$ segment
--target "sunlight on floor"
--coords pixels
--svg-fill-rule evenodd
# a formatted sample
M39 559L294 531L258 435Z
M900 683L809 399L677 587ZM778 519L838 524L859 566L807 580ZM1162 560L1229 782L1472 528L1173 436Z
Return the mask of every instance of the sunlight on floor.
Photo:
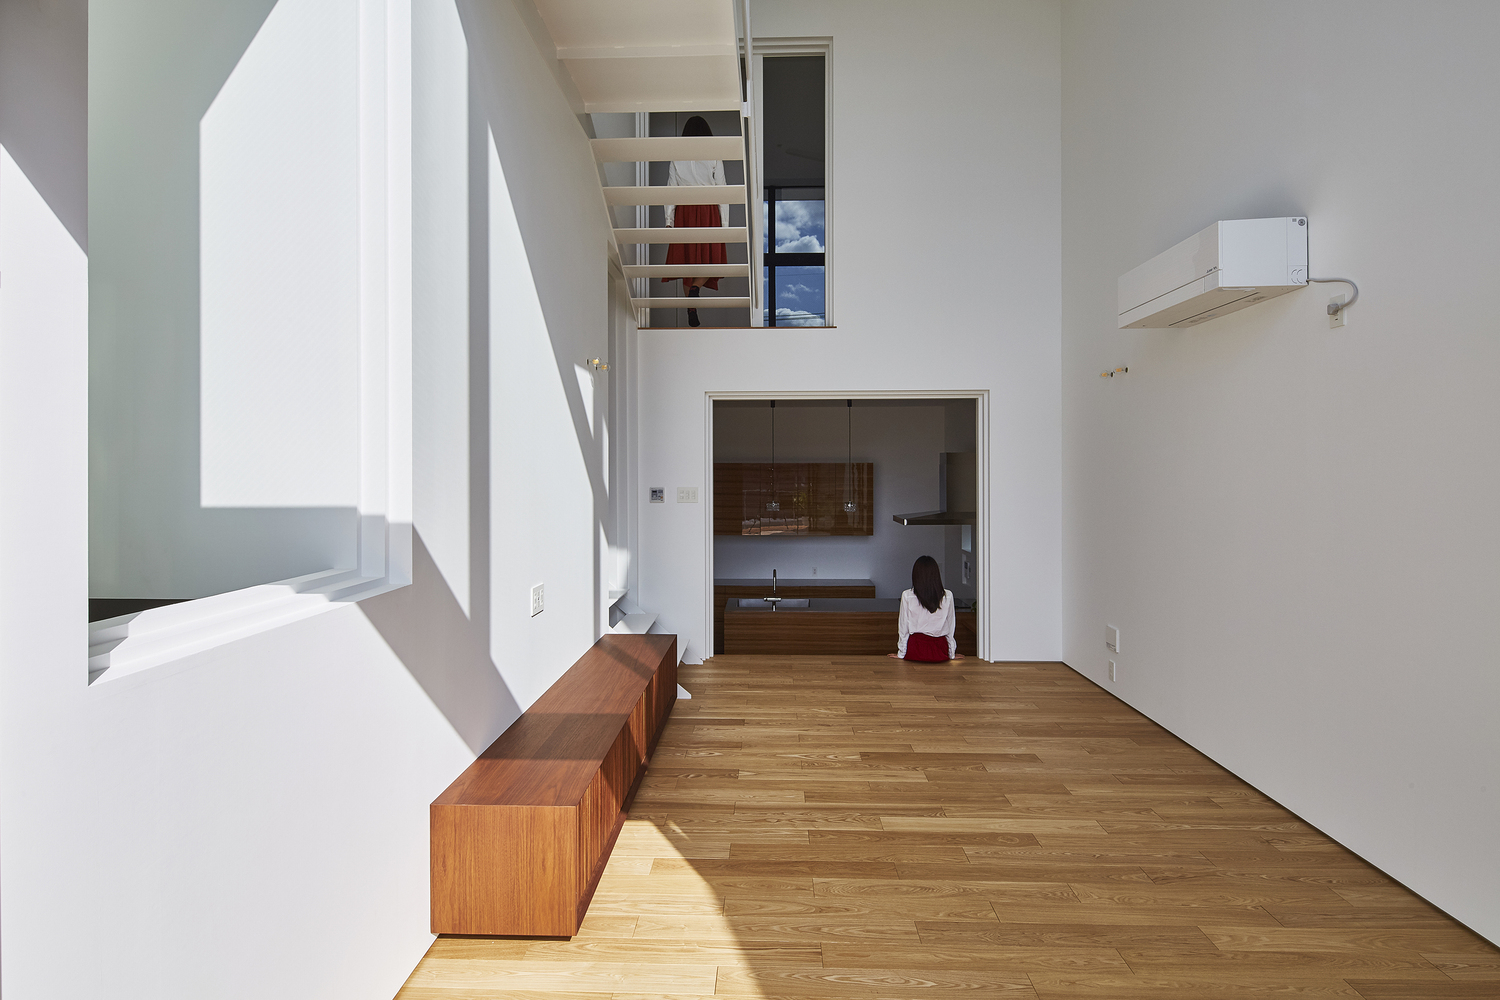
M439 938L397 1000L610 1000L773 997L801 1000L1187 1000L1254 995L1362 1000L1446 1000L1493 996L1500 985L1500 951L1139 714L1060 664L966 663L918 668L879 657L813 658L721 656L683 671L695 697L676 706L577 937L562 939Z

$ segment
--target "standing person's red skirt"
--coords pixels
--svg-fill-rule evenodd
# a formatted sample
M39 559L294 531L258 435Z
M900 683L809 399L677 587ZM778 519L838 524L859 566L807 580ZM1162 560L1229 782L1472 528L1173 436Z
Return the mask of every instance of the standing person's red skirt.
M727 262L726 244L721 243L684 244L672 243L669 247L665 263L669 265L676 264L723 264ZM722 223L718 205L677 205L674 211L674 228L719 227ZM717 290L719 278L707 278L706 287ZM661 278L664 283L680 279L674 278Z
M905 658L909 661L922 662L948 662L950 659L948 641L946 637L936 637L924 633L914 632L908 635Z

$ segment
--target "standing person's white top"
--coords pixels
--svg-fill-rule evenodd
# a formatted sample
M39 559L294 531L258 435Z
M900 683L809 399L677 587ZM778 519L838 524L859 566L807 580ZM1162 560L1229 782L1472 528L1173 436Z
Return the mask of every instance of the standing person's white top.
M898 657L905 658L909 635L915 631L937 637L946 637L950 659L956 654L956 617L954 611L954 600L951 591L945 590L942 601L936 611L928 611L920 602L913 590L909 589L901 594L898 622Z
M712 185L721 186L727 184L724 168L722 161L671 161L669 169L668 186L705 186ZM674 226L675 206L668 204L665 208L665 224L669 227ZM729 205L719 205L721 226L727 226L729 217Z

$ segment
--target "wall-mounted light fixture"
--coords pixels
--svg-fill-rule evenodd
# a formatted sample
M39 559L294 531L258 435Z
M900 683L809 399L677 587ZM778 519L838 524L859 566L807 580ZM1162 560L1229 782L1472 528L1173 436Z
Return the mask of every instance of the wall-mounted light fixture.
M847 456L843 510L847 513L857 513L858 506L853 497L852 466L852 399L847 399L846 404L846 411L848 416L846 440L847 448Z
M780 512L780 507L776 492L775 432L776 401L770 401L771 414L771 489L772 499L766 503L765 509L770 512Z

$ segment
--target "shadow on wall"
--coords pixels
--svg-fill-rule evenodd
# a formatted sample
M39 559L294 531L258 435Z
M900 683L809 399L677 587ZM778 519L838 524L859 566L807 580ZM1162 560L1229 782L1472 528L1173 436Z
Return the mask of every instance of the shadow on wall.
M0 141L77 244L87 253L87 0L54 0L48 3L0 2Z
M310 0L251 2L173 12L163 5L120 2L89 10L88 158L90 258L90 596L196 598L356 563L358 490L352 460L321 462L322 455L357 451L355 369L325 386L331 354L341 359L358 349L348 329L358 306L346 253L327 253L351 245L356 222L349 200L315 198L353 169L354 61L352 13ZM330 313L338 313L339 343L305 334L325 328ZM328 202L319 215L288 216L310 203ZM317 270L299 266L308 255L334 263ZM329 268L341 269L341 282L323 282ZM317 85L289 95L288 87L310 80ZM265 170L267 157L281 164L280 173Z
M412 585L360 603L361 610L476 757L521 715L521 708L493 658L491 482L490 321L490 127L478 108L476 75L471 62L467 72L467 114L463 172L467 180L463 261L467 264L466 317L445 325L451 314L429 315L420 292L414 302L414 362L430 368L446 346L462 357L462 377L455 368L448 377L462 378L466 412L455 415L468 439L462 479L448 484L468 494L460 548L467 553L464 601L453 589L418 526L412 532ZM416 455L414 472L421 477L433 472L436 483L447 482L444 469L427 469L436 455ZM439 421L436 401L429 413L417 388L417 420ZM443 284L432 289L440 295L459 291ZM417 517L430 516L426 505L418 503ZM433 263L446 259L433 247ZM456 393L444 393L443 404L457 397ZM414 255L427 245L416 241Z
M520 715L520 708L490 656L490 638L486 618L467 616L417 532L413 535L413 584L360 603L361 610L473 753L479 754Z
M547 337L592 495L593 579L597 583L605 571L604 548L621 544L614 536L607 476L607 390L603 399L586 398L583 359L607 353L606 325L609 307L603 266L611 229L599 195L600 179L587 143L588 115L574 114L560 94L539 95L532 70L550 46L543 26L527 23L519 5L460 2L458 6L471 57L472 101L489 126L489 137L501 173L495 194L505 193L516 224L533 293ZM578 236L592 230L598 234L594 252ZM498 328L493 332L500 347L512 331ZM595 613L594 635L608 627ZM497 261L499 271L512 261ZM577 149L558 151L571 143ZM555 142L536 142L538 136Z

